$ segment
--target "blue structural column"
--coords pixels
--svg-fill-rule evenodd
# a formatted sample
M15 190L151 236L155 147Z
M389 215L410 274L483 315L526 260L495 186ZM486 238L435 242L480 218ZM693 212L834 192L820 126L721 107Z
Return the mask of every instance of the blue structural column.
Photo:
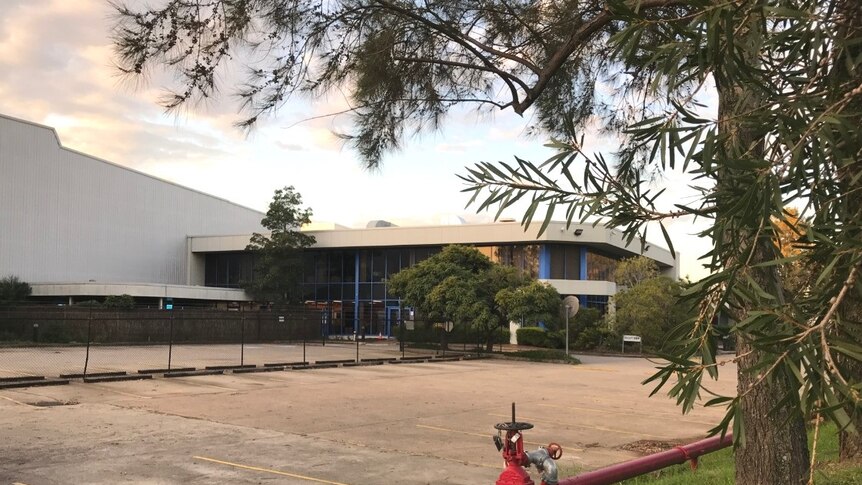
M358 335L359 331L359 304L360 272L360 251L358 248L355 252L355 271L354 294L354 333Z
M550 251L548 245L541 245L539 253L539 270L538 279L550 279L551 275L551 264Z

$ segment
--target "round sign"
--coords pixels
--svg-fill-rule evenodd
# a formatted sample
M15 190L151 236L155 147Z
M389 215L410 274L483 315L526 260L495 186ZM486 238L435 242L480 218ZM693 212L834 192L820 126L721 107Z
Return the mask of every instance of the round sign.
M573 317L577 314L580 305L579 300L576 296L572 295L568 295L563 299L562 303L569 317Z

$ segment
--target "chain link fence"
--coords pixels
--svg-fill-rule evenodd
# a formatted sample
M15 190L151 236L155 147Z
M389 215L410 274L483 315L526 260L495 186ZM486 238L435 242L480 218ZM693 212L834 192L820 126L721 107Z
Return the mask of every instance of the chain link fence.
M115 372L168 371L225 367L275 365L393 359L410 355L433 355L424 344L404 346L392 335L332 335L328 310L305 306L255 311L233 311L198 309L167 310L145 309L124 310L77 306L50 307L36 306L0 309L0 379L28 376L75 377ZM393 330L401 327L398 321Z
M412 354L425 352L434 355L461 354L475 354L479 355L502 351L502 345L510 343L510 333L508 327L487 328L481 329L469 324L456 324L449 322L444 323L421 320L405 320L399 327L395 336L405 351Z

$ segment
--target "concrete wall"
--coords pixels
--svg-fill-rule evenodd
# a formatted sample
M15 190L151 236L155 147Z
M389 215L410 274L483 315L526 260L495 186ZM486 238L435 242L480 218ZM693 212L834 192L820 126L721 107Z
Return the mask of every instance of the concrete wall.
M55 131L51 128L0 115L0 276L13 275L31 283L108 282L175 284L188 284L191 272L200 270L190 266L187 235L230 234L260 232L262 213L62 147Z

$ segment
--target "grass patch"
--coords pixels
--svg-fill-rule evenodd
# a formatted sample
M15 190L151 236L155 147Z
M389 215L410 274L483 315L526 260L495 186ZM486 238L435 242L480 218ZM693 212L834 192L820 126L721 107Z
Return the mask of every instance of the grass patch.
M571 364L579 364L581 363L579 359L566 355L564 351L549 349L536 349L534 350L528 350L513 352L504 352L503 355L509 357L521 358L537 362L546 362L550 361L555 362L563 362Z
M660 485L687 485L695 482L705 485L734 485L735 468L732 447L726 449L700 457L697 471L692 472L688 463L671 467L619 483L627 485L643 484ZM821 427L820 435L817 446L817 461L815 465L815 483L827 485L852 485L862 483L862 466L838 463L838 434L835 426L830 424ZM809 449L813 438L813 430L809 430Z

